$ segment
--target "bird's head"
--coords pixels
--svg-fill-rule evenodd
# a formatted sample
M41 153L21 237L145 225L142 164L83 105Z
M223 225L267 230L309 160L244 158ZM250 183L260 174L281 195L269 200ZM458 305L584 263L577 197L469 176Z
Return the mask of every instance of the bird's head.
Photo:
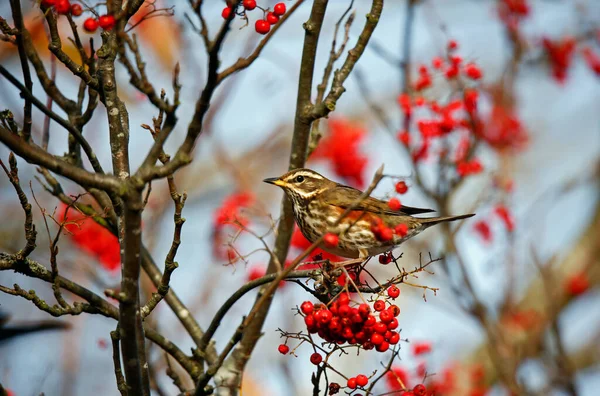
M263 179L264 182L281 187L290 198L294 201L309 201L316 196L330 188L335 187L336 183L328 179L316 172L305 168L301 168L290 171L280 177Z

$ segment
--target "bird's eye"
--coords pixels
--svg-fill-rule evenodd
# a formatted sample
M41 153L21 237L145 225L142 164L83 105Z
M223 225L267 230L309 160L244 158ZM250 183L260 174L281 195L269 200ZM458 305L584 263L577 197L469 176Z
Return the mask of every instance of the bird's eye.
M300 183L301 183L305 180L304 176L300 175L295 178L295 182Z

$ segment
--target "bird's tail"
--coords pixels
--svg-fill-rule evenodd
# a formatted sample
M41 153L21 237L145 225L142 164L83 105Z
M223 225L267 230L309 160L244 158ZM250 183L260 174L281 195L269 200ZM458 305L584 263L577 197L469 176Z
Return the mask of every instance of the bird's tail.
M425 226L429 227L443 222L447 222L459 220L469 218L475 215L476 214L463 214L465 215L449 216L442 217L426 218L419 218L419 222Z

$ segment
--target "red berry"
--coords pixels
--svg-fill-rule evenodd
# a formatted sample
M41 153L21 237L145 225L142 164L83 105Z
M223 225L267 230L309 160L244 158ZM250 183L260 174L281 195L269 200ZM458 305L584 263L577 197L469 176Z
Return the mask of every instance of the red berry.
M325 310L320 310L315 313L315 319L322 324L325 324L331 321L333 315L329 310L323 309Z
M313 311L314 307L313 303L309 301L306 301L302 303L300 307L301 311L306 315L310 315Z
M369 315L366 320L364 324L365 329L366 328L374 326L376 323L376 319L373 315Z
M277 16L281 16L285 14L286 12L286 7L285 3L279 2L281 3L277 3L274 7L273 13Z
M256 8L257 5L256 0L244 0L242 4L245 9L249 11L250 11Z
M371 343L376 346L382 344L380 343L384 342L384 338L381 334L377 333L374 333L371 337Z
M227 7L226 7L222 10L222 14L221 14L223 19L228 19L231 15L233 11L233 8L229 6Z
M377 300L376 302L375 300L374 307L375 311L383 311L385 308L385 302L382 300Z
M426 386L422 384L418 384L412 390L415 396L426 396L427 392Z
M357 379L353 377L351 378L349 378L347 382L347 386L351 389L355 389L357 386Z
M398 133L397 137L398 139L403 145L408 146L409 146L410 142L410 135L408 131L402 131Z
M364 303L361 303L358 308L358 312L361 317L366 318L369 316L370 312L370 307L368 304Z
M322 357L319 353L315 352L316 353L311 354L310 359L311 363L312 363L315 365L319 365L322 361Z
M465 74L470 78L474 80L477 80L482 78L482 73L478 66L472 63L465 65Z
M580 272L568 277L565 284L565 288L567 293L572 296L578 296L584 294L590 287L590 283L589 278L585 272Z
M400 201L396 198L391 198L388 202L388 206L391 210L395 211L399 211L400 210L402 206Z
M338 308L338 315L343 318L347 318L351 316L352 310L349 305L343 305Z
M57 0L42 0L41 3L44 7L52 7L56 4Z
M288 353L289 352L289 348L288 346L284 344L280 344L278 347L278 351L282 354L284 355Z
M55 4L55 9L58 14L66 14L70 12L71 6L69 0L57 0Z
M380 240L384 242L389 241L393 239L393 231L392 229L388 227L385 227L381 229L378 236Z
M349 297L348 293L343 293L341 294L340 294L337 300L338 303L340 307L344 305L348 305L350 301L350 297Z
M366 375L360 374L356 376L356 382L358 386L363 387L367 385L368 383L368 378Z
M268 12L266 17L266 21L271 25L274 25L278 23L279 21L279 17L272 12Z
M314 316L312 315L307 315L304 319L304 321L308 328L309 327L314 327L316 323L316 320Z
M397 328L398 328L399 324L397 318L394 317L387 325L387 326L389 330L393 330Z
M400 194L404 194L408 191L408 187L404 181L399 181L395 186L396 192Z
M72 4L71 7L71 14L74 16L80 16L83 12L82 6L79 4Z
M454 50L458 48L458 43L454 40L449 40L447 46L449 50Z
M393 258L393 257L390 252L388 252L380 255L378 259L381 264L386 265L392 262Z
M396 317L400 314L400 308L396 305L390 305L390 307L388 308L395 318Z
M110 30L114 27L116 23L115 19L113 15L103 15L98 18L98 24L102 29L106 30Z
M387 291L388 296L392 298L393 299L397 298L400 294L400 289L395 285L393 285L389 287Z
M383 323L390 323L394 318L392 311L388 310L384 310L380 312L380 321ZM386 328L387 330L387 325Z
M335 234L331 233L326 233L323 239L325 244L325 246L332 248L338 246L339 241L339 237Z
M376 350L380 352L384 352L388 350L390 345L387 341L383 341L382 343L376 346Z
M395 234L401 237L405 237L408 233L408 225L406 224L398 224L394 229Z
M395 345L399 342L400 338L399 333L395 332L390 332L392 333L388 340L389 343L393 345ZM394 320L396 320L395 318Z
M270 31L270 27L271 25L265 20L257 20L255 24L255 29L257 33L262 34L266 34Z
M377 322L373 327L374 331L379 334L384 335L387 330L388 330L386 324L381 322ZM388 312L386 311L381 311L384 312Z
M99 25L97 20L93 18L87 18L84 22L83 26L85 31L92 33L96 31Z
M437 70L441 70L441 69L443 66L443 59L440 57L434 57L432 60L432 67Z

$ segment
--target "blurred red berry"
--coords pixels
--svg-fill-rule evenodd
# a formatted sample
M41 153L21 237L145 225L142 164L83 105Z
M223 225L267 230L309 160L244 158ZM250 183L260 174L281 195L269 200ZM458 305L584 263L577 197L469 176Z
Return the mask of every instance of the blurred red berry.
M271 25L265 20L257 20L255 24L255 29L257 33L262 34L266 34L270 31L270 27Z
M90 17L85 20L83 26L85 31L92 33L96 31L99 25L98 26L98 21L95 19Z
M339 239L338 235L331 233L327 233L323 238L323 240L325 244L325 246L332 248L336 247L339 243Z
M408 233L408 225L406 224L398 224L394 229L394 233L397 235L401 237L405 237Z
M78 16L82 15L83 11L82 7L81 5L76 3L77 4L72 4L71 7L70 11L72 15L77 17Z
M438 56L437 56L432 59L432 67L437 70L441 70L443 67L444 62L442 58Z
M233 11L233 9L231 6L227 6L222 10L222 14L221 14L223 19L228 19L231 15Z
M398 133L397 138L404 146L409 146L410 142L410 135L408 131L402 131Z
M242 4L245 9L246 10L250 11L256 8L257 5L256 0L244 0Z
M399 211L400 210L402 206L400 201L397 198L393 197L395 198L391 198L388 202L388 206L391 210L395 211Z
M418 356L431 352L432 348L430 343L426 342L417 342L412 345L412 349L414 356Z
M322 357L319 353L315 352L316 353L311 354L310 359L311 363L315 365L319 365L322 361Z
M492 241L492 234L491 229L489 225L486 221L482 220L479 221L474 224L474 228L477 234L482 238L484 242L488 243Z
M400 294L400 289L395 285L393 285L389 287L387 291L388 296L392 298L393 299L397 298Z
M288 346L284 344L280 344L278 347L278 352L284 355L285 355L289 352L289 348Z
M465 66L465 74L470 78L474 80L478 80L482 78L482 72L480 68L476 65L474 63L470 63Z
M69 0L57 0L54 6L55 7L55 11L59 14L68 14L71 8L71 4L70 4Z
M277 3L274 7L273 12L276 16L281 16L285 14L286 12L286 7L285 3L279 2L281 3Z
M110 30L114 27L116 23L115 19L113 15L103 15L98 18L98 23L101 28L105 30Z
M447 44L448 51L449 50L454 50L458 48L458 44L456 40L449 40Z
M515 226L514 219L510 211L506 206L502 205L498 205L494 210L494 211L498 217L500 217L508 231L510 232L514 231Z
M279 17L272 12L268 12L266 17L266 21L271 25L274 25L278 23L279 21Z
M588 276L584 271L580 273L576 274L569 277L566 282L565 287L567 293L572 296L578 296L585 293L590 287L590 282Z
M247 277L248 281L252 281L260 278L266 274L266 269L264 266L260 265L254 265L249 269Z

